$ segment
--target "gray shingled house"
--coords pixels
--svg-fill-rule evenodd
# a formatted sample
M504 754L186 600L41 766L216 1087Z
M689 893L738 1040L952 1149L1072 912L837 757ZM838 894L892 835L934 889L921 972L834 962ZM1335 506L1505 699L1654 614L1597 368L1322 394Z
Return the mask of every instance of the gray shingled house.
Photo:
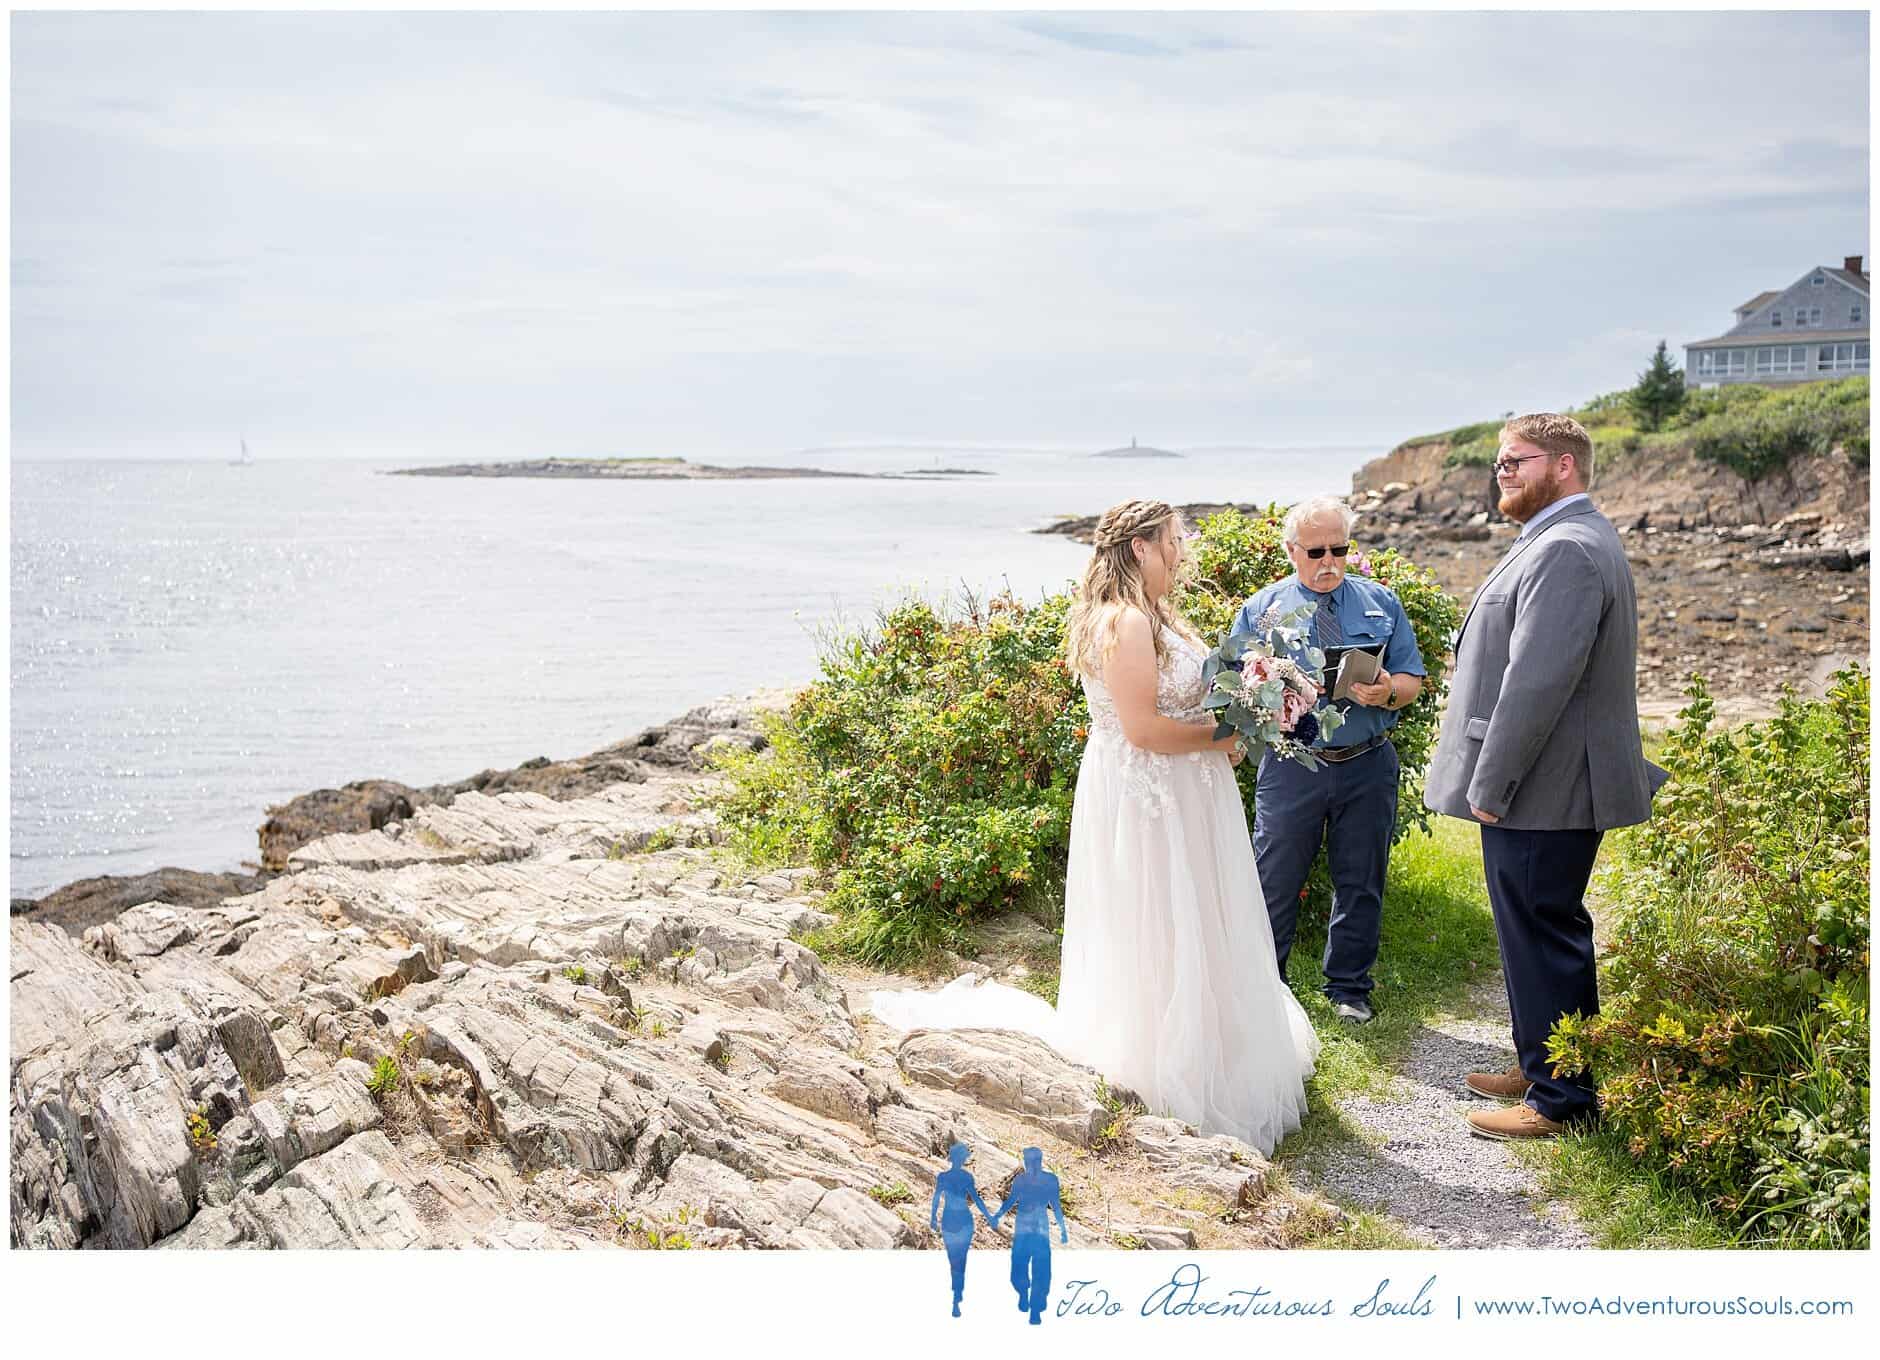
M1686 344L1686 385L1701 388L1749 382L1772 386L1869 373L1870 280L1861 256L1849 256L1841 268L1815 267L1784 290L1764 292L1737 307L1735 326L1720 336Z

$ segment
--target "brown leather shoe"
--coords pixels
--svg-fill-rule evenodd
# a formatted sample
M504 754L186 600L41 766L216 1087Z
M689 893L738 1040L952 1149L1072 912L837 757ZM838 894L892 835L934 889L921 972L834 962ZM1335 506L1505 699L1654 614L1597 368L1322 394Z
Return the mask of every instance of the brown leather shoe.
M1552 1138L1564 1131L1565 1125L1543 1116L1524 1103L1493 1111L1472 1112L1466 1116L1473 1135L1495 1140L1508 1141Z
M1462 1079L1465 1090L1477 1097L1511 1103L1524 1100L1531 1085L1518 1063L1502 1073L1469 1073Z

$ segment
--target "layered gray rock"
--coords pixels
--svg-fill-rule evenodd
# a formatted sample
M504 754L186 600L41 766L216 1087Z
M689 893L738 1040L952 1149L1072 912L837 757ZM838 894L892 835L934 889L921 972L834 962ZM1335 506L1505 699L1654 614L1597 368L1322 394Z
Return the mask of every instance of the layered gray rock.
M983 1194L992 1202L1032 1142L1081 1189L1073 1201L1073 1241L1115 1245L1114 1221L1157 1225L1197 1190L1237 1204L1264 1191L1263 1164L1247 1149L1150 1120L1086 1155L1113 1115L1097 1097L1097 1078L1030 1037L997 1031L893 1033L851 1006L890 978L845 967L840 977L797 938L830 922L807 870L737 876L704 847L716 830L699 799L702 776L675 765L559 803L534 792L467 792L378 829L327 836L295 851L293 869L252 891L206 902L137 903L76 939L56 926L12 919L11 1238L20 1247L890 1248L933 1245L925 1214L949 1145L969 1142ZM1209 1243L1257 1246L1258 1230L1228 1224Z

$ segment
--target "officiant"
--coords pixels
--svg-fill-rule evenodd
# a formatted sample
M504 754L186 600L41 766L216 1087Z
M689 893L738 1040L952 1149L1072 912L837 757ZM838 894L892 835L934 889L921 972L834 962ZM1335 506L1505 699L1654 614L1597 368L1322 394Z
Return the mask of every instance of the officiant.
M1419 696L1426 671L1408 617L1394 592L1367 577L1346 575L1356 512L1340 498L1321 496L1294 505L1282 525L1283 544L1296 572L1256 593L1240 610L1233 632L1259 632L1261 619L1276 608L1281 616L1310 605L1310 643L1326 653L1324 705L1336 703L1345 719L1330 738L1315 737L1310 748L1325 764L1315 771L1296 761L1265 758L1258 769L1254 837L1257 870L1284 979L1306 880L1322 844L1334 886L1322 967L1325 992L1343 1022L1362 1025L1374 1018L1371 998L1389 853L1396 818L1400 762L1389 735L1403 709ZM1344 698L1332 698L1334 679L1348 652L1354 652Z

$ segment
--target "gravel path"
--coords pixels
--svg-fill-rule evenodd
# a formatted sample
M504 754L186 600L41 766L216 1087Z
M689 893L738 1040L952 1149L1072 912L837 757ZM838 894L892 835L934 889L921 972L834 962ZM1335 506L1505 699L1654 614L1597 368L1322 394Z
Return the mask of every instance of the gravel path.
M1471 1136L1463 1121L1468 1110L1491 1107L1462 1091L1461 1079L1468 1071L1502 1071L1513 1062L1505 997L1498 978L1476 996L1478 1010L1472 1018L1447 1021L1417 1035L1400 1071L1398 1099L1347 1098L1339 1108L1378 1146L1342 1146L1319 1160L1312 1174L1300 1178L1348 1203L1386 1212L1414 1234L1442 1248L1587 1248L1590 1236L1568 1208L1544 1198L1533 1175L1504 1144Z

